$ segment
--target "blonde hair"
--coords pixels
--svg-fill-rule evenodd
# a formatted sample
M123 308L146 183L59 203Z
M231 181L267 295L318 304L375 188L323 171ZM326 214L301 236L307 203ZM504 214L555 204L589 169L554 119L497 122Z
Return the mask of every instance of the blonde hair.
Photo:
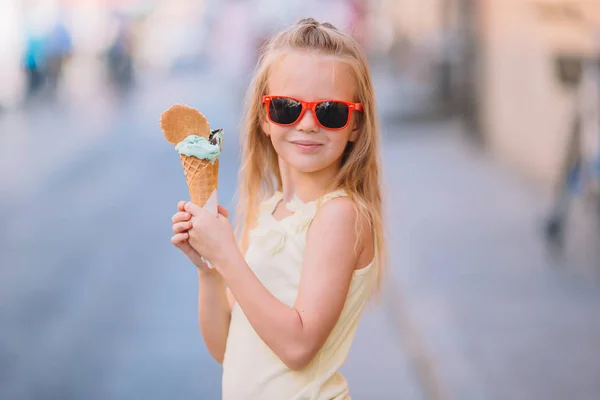
M281 55L291 51L314 51L325 55L338 57L350 66L356 81L356 101L362 103L363 113L354 113L358 118L358 134L355 143L349 143L342 160L341 168L329 190L344 189L354 203L358 213L366 216L375 237L375 248L376 260L379 270L378 289L381 283L383 269L386 263L386 256L382 213L382 200L380 180L379 137L375 107L374 92L366 59L358 43L351 37L328 23L321 24L310 17L300 21L286 30L273 37L263 46L251 86L248 91L246 113L242 141L242 163L240 175L241 183L237 213L237 229L242 251L246 252L249 241L249 231L257 220L260 202L273 195L275 191L282 191L282 180L278 164L278 157L269 139L262 130L261 123L267 116L261 97L267 94L269 74L274 63Z

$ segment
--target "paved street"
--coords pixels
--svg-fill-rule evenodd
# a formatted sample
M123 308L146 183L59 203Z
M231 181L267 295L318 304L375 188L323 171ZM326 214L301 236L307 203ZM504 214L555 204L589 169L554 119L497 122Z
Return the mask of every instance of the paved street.
M398 126L388 130L385 151L386 168L392 201L391 218L392 267L397 290L403 298L391 296L391 310L403 300L412 325L419 335L419 348L429 362L421 370L429 379L429 392L438 398L469 399L597 399L600 394L600 267L600 226L591 213L584 213L581 206L575 207L567 235L567 246L563 255L558 255L545 245L540 234L542 222L549 205L549 194L487 157L480 150L468 145L458 123L443 122L416 126Z
M157 122L161 112L174 103L188 103L205 112L214 127L223 127L227 134L220 173L220 199L227 207L232 201L239 162L237 136L241 97L238 88L215 76L200 78L184 74L172 79L144 80L128 100L113 102L108 95L55 107L37 107L15 114L0 115L0 325L0 399L218 399L220 394L220 368L205 351L197 323L195 270L170 243L170 219L177 201L188 196L177 155L163 138ZM538 226L550 196L467 145L458 124L445 122L422 125L384 124L386 178L389 184L392 263L382 304L365 315L345 369L354 399L596 399L600 391L600 258L597 231L583 212L571 228L578 239L561 258L551 257L538 234Z

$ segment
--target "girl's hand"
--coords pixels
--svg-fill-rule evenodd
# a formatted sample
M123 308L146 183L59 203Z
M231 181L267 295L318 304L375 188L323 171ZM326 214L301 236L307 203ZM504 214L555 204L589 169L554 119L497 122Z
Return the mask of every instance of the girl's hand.
M189 244L189 230L192 228L191 215L185 211L184 207L186 202L181 200L178 204L178 211L172 218L174 235L171 239L171 243L180 249L201 272L208 273L214 271L203 262L200 254Z
M237 244L233 232L233 230L228 220L228 211L222 207L218 206L218 215L215 216L208 211L191 202L186 202L183 209L192 216L191 221L192 228L188 230L189 237L188 241L192 248L215 266L220 265L224 258L238 250Z

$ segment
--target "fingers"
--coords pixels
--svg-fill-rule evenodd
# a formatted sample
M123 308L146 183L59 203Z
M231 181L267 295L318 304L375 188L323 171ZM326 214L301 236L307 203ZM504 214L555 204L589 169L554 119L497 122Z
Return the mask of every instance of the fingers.
M186 232L192 228L192 223L191 221L187 221L185 222L180 222L173 224L172 231L173 229L173 233L177 234Z
M218 214L220 214L227 218L229 217L229 211L225 208L220 205L218 205L217 208Z
M171 239L171 243L177 247L181 246L186 243L186 242L189 238L189 234L186 232L182 233L179 233L174 235Z
M203 209L194 203L192 202L186 202L184 206L184 210L194 216L196 216L204 211L203 210Z
M204 261L200 255L193 249L189 243L189 234L187 232L175 234L171 239L171 243L183 251L193 264L201 271L205 273L209 273L213 271Z
M178 208L180 212L186 212L188 216L189 214L197 216L198 214L203 212L203 208L191 202L180 201L178 204ZM229 211L225 208L218 204L217 208L217 212L227 218L229 217ZM172 222L176 222L174 218ZM188 220L191 216L187 218ZM180 213L174 214L176 215ZM186 219L181 219L184 220Z
M191 219L191 215L188 213L184 211L183 212L179 212L173 215L172 220L173 223L183 222L188 221Z

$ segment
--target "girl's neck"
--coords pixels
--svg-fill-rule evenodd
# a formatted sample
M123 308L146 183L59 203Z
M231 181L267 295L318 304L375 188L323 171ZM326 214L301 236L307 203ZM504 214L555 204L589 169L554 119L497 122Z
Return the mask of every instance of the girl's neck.
M311 173L304 173L289 167L284 161L280 159L279 163L282 181L282 187L283 198L285 202L291 201L295 196L305 203L315 200L325 194L334 180L339 170L339 166L335 165L323 170Z

